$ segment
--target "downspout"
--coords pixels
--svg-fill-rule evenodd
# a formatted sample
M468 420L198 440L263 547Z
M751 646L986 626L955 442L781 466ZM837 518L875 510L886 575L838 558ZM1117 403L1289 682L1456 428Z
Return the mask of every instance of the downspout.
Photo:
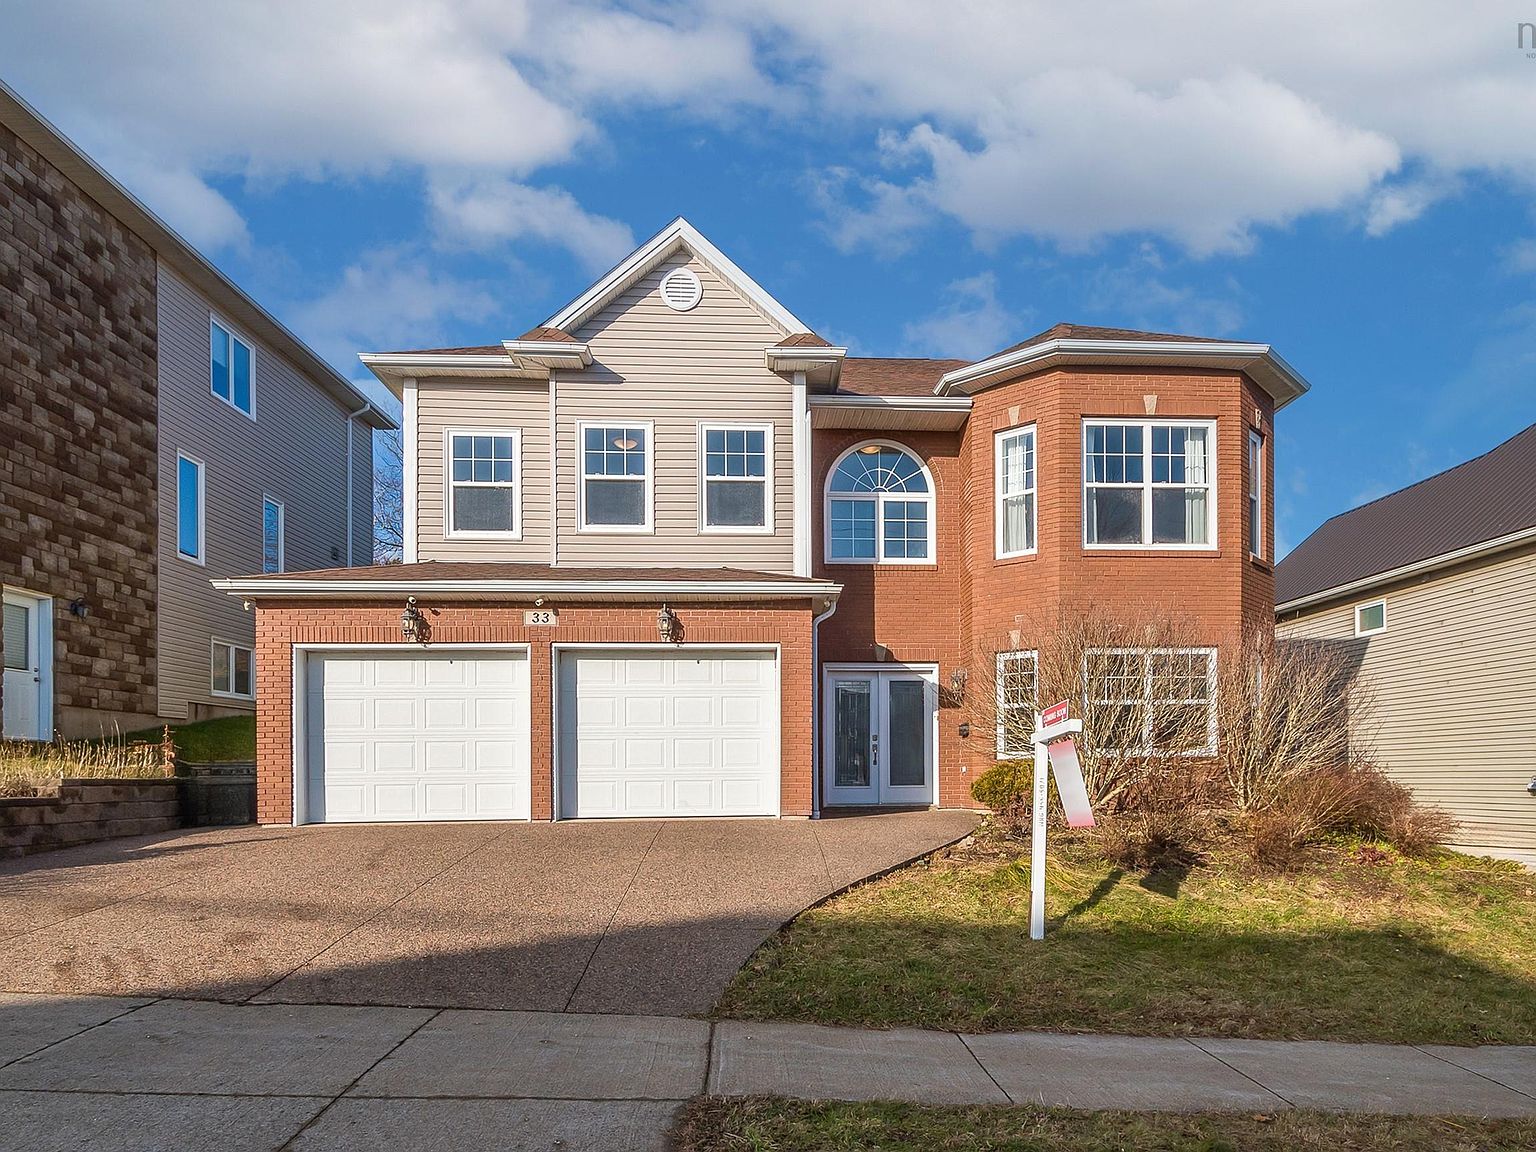
M347 513L346 536L347 545L346 564L349 568L355 566L354 538L355 524L354 495L354 423L355 419L373 410L372 402L365 402L362 408L347 414L346 477L346 507Z
M822 720L823 710L821 696L822 680L819 657L819 626L836 613L838 601L835 597L824 612L814 617L812 623L812 686L813 690L812 713L813 731L812 735L813 767L812 777L813 787L813 804L812 819L819 819L821 814L822 780Z

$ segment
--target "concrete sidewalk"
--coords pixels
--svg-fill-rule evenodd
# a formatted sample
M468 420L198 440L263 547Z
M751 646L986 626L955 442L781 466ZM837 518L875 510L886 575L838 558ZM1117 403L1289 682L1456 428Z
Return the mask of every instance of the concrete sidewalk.
M694 1094L775 1094L807 1098L908 1100L926 1103L1034 1103L1080 1108L1271 1111L1292 1106L1342 1111L1493 1116L1536 1115L1536 1048L1464 1048L1024 1034L973 1036L911 1030L881 1032L792 1024L568 1013L199 1002L98 997L62 998L0 994L0 1149L92 1148L96 1152L160 1149L562 1149L662 1149L677 1106Z

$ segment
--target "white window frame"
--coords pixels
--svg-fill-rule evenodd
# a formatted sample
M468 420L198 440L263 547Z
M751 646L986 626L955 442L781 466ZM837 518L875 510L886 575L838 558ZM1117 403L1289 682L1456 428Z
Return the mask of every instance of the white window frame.
M254 700L256 687L256 662L254 646L247 644L241 644L215 637L210 642L210 695L220 698L243 700ZM250 653L250 670L251 690L249 694L234 691L235 677L235 655L236 649ZM218 690L213 686L215 682L214 676L218 658L218 650L221 646L226 650L225 655L226 668L231 689L227 691Z
M1354 609L1354 636L1359 637L1366 637L1381 634L1387 630L1388 621L1386 600L1382 598L1356 605ZM1364 610L1380 605L1382 613L1382 624L1379 628L1362 629L1361 622L1361 615Z
M274 572L281 573L286 571L286 553L285 548L286 526L286 513L284 503L268 495L264 495L262 503L262 526L261 530L262 550L262 571L266 575L266 515L268 506L277 509L277 567Z
M774 531L774 426L770 423L715 422L699 422L697 433L698 459L698 530L701 534L716 535L771 535ZM707 473L706 439L710 431L732 431L763 432L765 437L765 477L710 477ZM764 524L759 526L711 525L708 521L707 484L722 483L762 483L764 490Z
M175 497L176 527L176 551L179 558L190 563L206 566L207 539L206 526L207 515L206 482L206 468L203 461L184 452L177 452ZM181 505L182 495L181 466L184 461L193 465L197 471L198 526L197 553L193 555L183 552L181 537Z
M522 435L520 428L450 427L443 431L443 522L445 539L521 541L523 528ZM506 482L454 481L453 476L453 440L454 436L482 436L512 438L512 481ZM476 487L511 488L513 495L513 527L510 531L492 530L460 530L455 526L453 497L455 487Z
M1178 418L1148 420L1125 417L1083 418L1079 459L1081 507L1081 541L1085 550L1104 551L1128 550L1158 551L1214 552L1219 550L1217 493L1218 489L1218 423L1216 419ZM1160 488L1185 489L1202 485L1154 483L1152 479L1152 429L1159 428L1203 428L1207 430L1207 477L1203 486L1206 492L1208 541L1203 544L1152 542L1152 493ZM1142 458L1143 479L1139 482L1089 482L1088 435L1090 428L1139 426L1143 431ZM1138 490L1142 491L1142 543L1096 543L1089 540L1090 488Z
M1138 754L1197 757L1213 757L1217 752L1218 722L1216 703L1217 679L1217 649L1213 647L1149 648L1120 647L1115 648L1089 649L1084 655L1083 669L1085 706L1120 703L1140 703L1144 712L1142 742L1139 748L1111 750L1121 754L1134 751ZM1152 742L1151 723L1152 711L1148 705L1152 698L1153 658L1158 655L1204 655L1207 660L1207 745L1197 749L1166 751L1155 747ZM1088 659L1099 655L1140 656L1142 666L1142 694L1139 701L1092 698L1088 674ZM1201 701L1186 698L1175 702L1193 704Z
M1247 496L1250 516L1249 533L1249 554L1255 558L1264 559L1266 551L1265 520L1263 514L1263 502L1265 471L1264 449L1265 445L1263 433L1256 429L1250 429L1248 439L1248 464L1249 476Z
M257 364L257 351L254 343L240 334L237 328L216 314L210 312L209 333L209 366L210 394L254 422L256 418ZM221 396L212 385L213 342L216 338L215 326L225 331L231 340L227 350L229 373L229 397ZM238 343L247 349L250 360L250 410L242 408L235 402L234 377L234 343Z
M920 453L896 440L885 438L870 438L852 445L836 456L827 472L823 487L823 561L829 565L884 566L933 566L937 564L937 512L936 489L931 471ZM918 465L928 486L925 493L906 493L902 492L834 493L831 486L838 470L846 458L872 445L894 449L912 458ZM834 558L831 554L831 508L833 500L862 499L875 503L875 558ZM885 502L889 499L904 502L925 502L927 510L928 540L928 557L914 557L887 558L884 554Z
M653 422L630 420L619 417L612 420L587 420L577 422L575 448L578 483L578 532L591 534L654 534L654 481L656 469L656 442ZM586 498L588 477L585 466L585 433L590 428L616 429L639 428L645 430L646 440L644 483L644 522L638 525L588 524L586 518ZM631 477L609 477L594 475L591 479L600 481L606 479L635 479Z
M994 437L995 556L998 560L1037 554L1039 530L1038 476L1039 466L1039 442L1035 423L999 430ZM1029 436L1034 466L1026 478L1026 487L1022 493L1004 493L1004 442L1024 436ZM1030 520L1033 527L1032 540L1027 548L1009 551L1004 548L1005 499L1012 499L1023 495L1034 510Z
M1030 662L1035 680L1035 697L1029 707L1031 725L1039 704L1039 671L1038 650L1013 650L998 653L996 657L995 674L995 698L996 720L995 759L1000 760L1018 759L1032 754L1033 747L1016 750L1007 747L1007 730L1008 709L1005 702L1004 684L1005 666L1008 662L1027 658Z

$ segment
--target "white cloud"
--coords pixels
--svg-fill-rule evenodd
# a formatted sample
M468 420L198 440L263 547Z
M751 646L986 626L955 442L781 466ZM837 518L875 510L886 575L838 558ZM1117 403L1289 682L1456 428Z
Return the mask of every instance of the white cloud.
M1007 308L997 297L997 279L991 272L955 281L946 287L944 305L932 315L903 326L903 344L912 355L977 359L997 351L1016 336L1024 317Z
M1414 221L1437 202L1448 197L1458 190L1458 181L1430 178L1403 182L1383 187L1372 196L1367 207L1364 229L1368 236L1377 237L1383 236L1399 226Z
M196 173L184 167L161 167L147 161L130 159L114 160L110 154L97 159L105 168L196 247L207 250L225 248L247 250L251 239L246 220L228 200Z
M1115 323L1141 329L1211 337L1232 335L1244 323L1243 289L1235 279L1227 278L1219 295L1177 282L1173 269L1169 269L1154 245L1144 244L1134 260L1119 266L1104 266L1089 275L1084 286L1086 303L1096 312L1114 316Z
M1522 275L1536 272L1536 238L1522 238L1509 245L1504 252L1504 267L1509 272Z
M587 213L569 193L555 188L535 188L499 177L465 181L434 181L428 195L439 235L448 242L481 246L530 238L567 247L590 271L604 271L634 247L634 237L628 226L612 219Z

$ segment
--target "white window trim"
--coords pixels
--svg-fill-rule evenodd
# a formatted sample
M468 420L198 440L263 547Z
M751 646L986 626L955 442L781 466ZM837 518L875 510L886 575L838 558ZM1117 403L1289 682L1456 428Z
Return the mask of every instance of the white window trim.
M175 539L177 556L184 561L202 566L206 564L207 541L206 524L207 501L206 496L206 468L202 460L178 451L176 469L175 503L176 523ZM182 550L180 537L182 488L181 481L181 464L184 460L197 468L198 532L198 550L196 555L190 555Z
M578 533L598 535L621 534L635 535L654 534L654 482L657 450L653 422L629 420L617 416L614 420L590 420L577 422L575 448L578 483ZM589 525L586 520L586 494L588 478L585 467L585 433L588 428L626 428L644 428L646 435L646 443L644 483L644 522L638 525ZM612 479L635 479L631 477L609 477L593 476L593 480Z
M827 472L823 487L823 560L827 565L881 566L935 566L937 562L936 490L931 472L926 462L918 452L896 440L885 438L870 438L851 445L835 458ZM831 485L839 467L847 457L870 445L878 445L898 450L917 461L928 487L927 493L833 493ZM875 503L876 553L875 558L833 558L831 554L831 505L834 499L865 499ZM929 556L920 558L885 558L884 553L884 506L887 498L905 502L923 501L927 507Z
M256 677L255 649L252 645L233 642L214 636L210 643L210 695L215 697L250 701L255 699ZM229 681L232 687L235 683L234 672L234 653L236 649L250 652L251 692L247 694L230 691L221 691L213 688L215 664L218 649L221 645L227 649L226 659L228 664Z
M1079 459L1081 507L1081 540L1085 551L1140 551L1219 552L1218 527L1218 423L1215 419L1179 418L1149 420L1126 417L1083 418ZM1208 475L1204 485L1207 495L1207 522L1209 542L1199 544L1175 543L1093 543L1089 541L1089 488L1136 489L1142 491L1142 539L1149 542L1152 535L1152 492L1159 488L1189 488L1197 485L1154 485L1152 478L1152 429L1159 427L1181 428L1200 427L1207 429ZM1143 427L1143 480L1139 483L1088 483L1088 432L1091 427L1133 426Z
M1013 650L998 653L996 657L995 684L996 733L995 742L995 760L1019 759L1032 753L1032 748L1015 752L1006 748L1006 725L1007 713L1004 701L1004 665L1009 661L1025 657L1030 659L1036 679L1036 697L1032 711L1038 710L1038 650Z
M1250 475L1246 497L1251 506L1250 545L1249 551L1251 556L1260 559L1265 557L1267 543L1264 514L1265 446L1263 434L1258 429L1250 429L1248 439L1248 466Z
M998 430L994 436L994 473L995 555L998 560L1038 554L1039 516L1038 479L1039 469L1039 441L1035 423ZM1033 506L1034 541L1025 549L1009 551L1004 548L1004 530L1003 451L1004 441L1029 434L1032 442L1031 450L1034 457L1034 474L1024 492Z
M774 446L774 426L770 423L711 422L699 422L697 430L698 462L698 530L701 535L771 535L774 531L774 489L775 469ZM706 436L709 431L732 431L762 431L765 435L765 476L761 478L737 477L711 477L707 476ZM761 526L713 526L707 522L707 484L714 482L739 483L761 483L764 487L765 524Z
M1087 659L1095 655L1136 655L1141 657L1143 684L1141 702L1144 708L1151 699L1152 685L1152 657L1159 654L1188 655L1202 654L1207 657L1207 744L1203 748L1175 751L1164 751L1153 746L1150 728L1151 715L1149 709L1144 722L1141 747L1133 750L1123 749L1110 750L1118 754L1133 752L1143 755L1202 757L1214 756L1217 752L1218 722L1216 703L1217 679L1217 649L1212 647L1148 648L1119 647L1092 649L1085 652L1083 669L1085 704L1118 702L1093 700L1088 682ZM1184 703L1198 703L1186 699Z
M1354 609L1354 636L1359 637L1377 635L1386 631L1388 623L1386 600L1383 598L1356 605ZM1363 629L1360 624L1362 611L1378 605L1382 608L1382 623L1379 628Z
M257 348L253 342L241 334L239 330L217 314L210 313L209 328L209 361L210 395L252 421L256 422L257 390ZM212 345L215 324L226 331L232 340L229 349L230 395L227 399L212 389L211 375L212 363ZM251 410L247 411L234 402L234 352L233 345L236 341L245 346L250 355L250 390Z
M277 508L277 573L286 572L286 512L284 503L264 493L262 505L262 526L261 530L262 548L262 566L265 575L266 541L266 510L268 506Z
M521 541L523 525L522 435L519 428L451 427L443 431L443 515L444 539L495 541ZM492 436L512 439L512 458L513 526L511 531L460 530L455 527L453 509L453 491L456 486L481 487L506 487L506 483L465 481L454 482L452 472L453 464L452 441L454 436Z

